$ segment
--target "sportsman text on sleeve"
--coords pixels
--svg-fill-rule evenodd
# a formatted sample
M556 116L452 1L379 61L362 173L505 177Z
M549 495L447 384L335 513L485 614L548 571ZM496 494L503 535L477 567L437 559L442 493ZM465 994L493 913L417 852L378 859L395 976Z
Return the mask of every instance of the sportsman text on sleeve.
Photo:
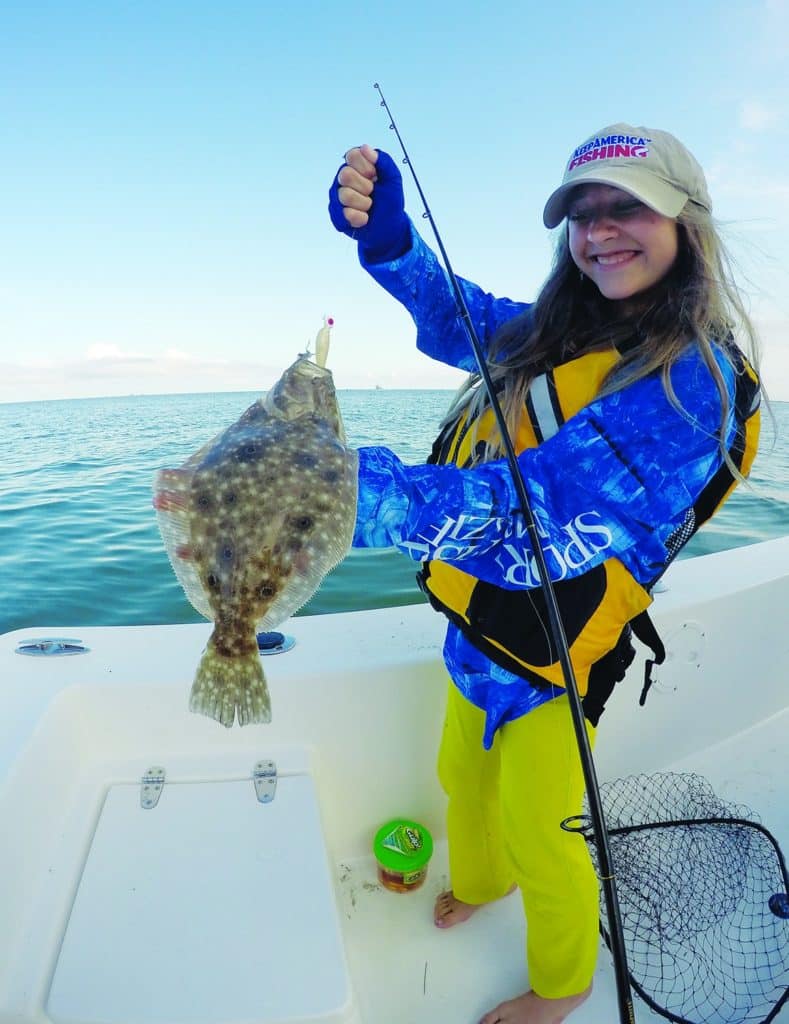
M679 401L694 393L694 420L670 406L657 374L633 384L625 397L618 392L591 403L539 448L526 450L519 457L553 579L576 576L611 556L619 557L641 582L649 580L666 558L665 542L721 462L716 438L721 408L714 388L699 385L708 371L691 350L672 369L672 382ZM455 563L466 571L508 588L536 587L525 531L516 514L517 500L505 462L486 463L468 471L452 466L406 466L385 448L361 449L362 470L355 545L395 546L415 560L436 559ZM731 374L728 363L721 359L722 372Z

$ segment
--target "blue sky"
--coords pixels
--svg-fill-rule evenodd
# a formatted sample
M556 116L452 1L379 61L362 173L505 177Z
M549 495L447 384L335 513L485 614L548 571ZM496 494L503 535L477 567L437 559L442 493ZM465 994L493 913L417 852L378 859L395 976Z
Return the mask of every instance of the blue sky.
M372 82L379 81L396 116L456 271L503 296L533 299L548 268L552 240L540 223L543 201L558 182L569 150L597 129L618 120L673 131L691 148L706 169L713 199L763 337L766 384L775 398L789 400L789 5L788 0L675 0L647 6L609 0L514 5L454 1L339 6L322 2L17 2L5 2L0 20L0 92L3 236L0 275L0 401L137 393L266 389L317 330L325 313L336 319L330 363L339 387L454 387L462 376L415 353L411 319L359 269L353 242L333 232L326 214L326 191L347 147L364 141L397 152ZM413 185L406 183L409 210L421 214Z

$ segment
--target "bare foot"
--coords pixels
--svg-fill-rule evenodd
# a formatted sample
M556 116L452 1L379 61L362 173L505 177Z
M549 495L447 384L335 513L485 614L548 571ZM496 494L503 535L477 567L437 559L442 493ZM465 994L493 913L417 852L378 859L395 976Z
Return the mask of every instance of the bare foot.
M470 917L482 906L487 904L472 904L466 903L456 898L451 889L442 893L437 897L434 909L434 924L440 928L448 928L464 922ZM506 895L512 894L518 886L513 885Z
M501 1003L481 1019L480 1024L562 1024L570 1013L583 1003L590 995L592 988L591 983L587 989L576 995L555 999L546 999L531 991L512 1000Z

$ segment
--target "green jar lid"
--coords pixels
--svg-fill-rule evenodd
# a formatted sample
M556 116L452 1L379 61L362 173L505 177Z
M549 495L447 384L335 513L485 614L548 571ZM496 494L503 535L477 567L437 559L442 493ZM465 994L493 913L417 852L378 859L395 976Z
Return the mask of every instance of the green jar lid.
M386 870L402 873L415 871L427 864L433 854L433 842L431 834L424 826L409 819L397 818L389 821L380 827L375 836L373 847L375 858Z

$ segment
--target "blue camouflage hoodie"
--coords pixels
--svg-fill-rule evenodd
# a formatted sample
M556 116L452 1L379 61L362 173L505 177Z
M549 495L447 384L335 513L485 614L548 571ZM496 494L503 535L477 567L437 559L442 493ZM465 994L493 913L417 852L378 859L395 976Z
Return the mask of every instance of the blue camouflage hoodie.
M685 416L670 403L657 373L590 403L541 445L518 456L552 580L574 577L615 555L644 586L654 579L668 558L666 542L681 525L700 492L722 463L718 440L721 406L717 387L698 350L691 346L671 369L671 382ZM518 499L508 466L503 459L465 470L452 465L405 465L386 447L360 448L359 491L354 547L396 547L415 561L444 560L475 577L509 590L539 586L530 568L530 545L517 513ZM369 274L408 309L417 326L417 347L428 356L473 373L475 360L457 313L448 278L439 261L412 226L412 247L391 263L367 264L361 251L360 260ZM497 729L565 691L536 686L492 662L453 625L449 623L443 653L449 674L464 696L487 713L483 744L489 749ZM530 304L494 297L472 283L458 279L484 351L495 332L506 321L528 309ZM734 403L734 370L722 351L715 354ZM726 434L729 443L737 426L730 411ZM586 528L581 541L578 523Z

